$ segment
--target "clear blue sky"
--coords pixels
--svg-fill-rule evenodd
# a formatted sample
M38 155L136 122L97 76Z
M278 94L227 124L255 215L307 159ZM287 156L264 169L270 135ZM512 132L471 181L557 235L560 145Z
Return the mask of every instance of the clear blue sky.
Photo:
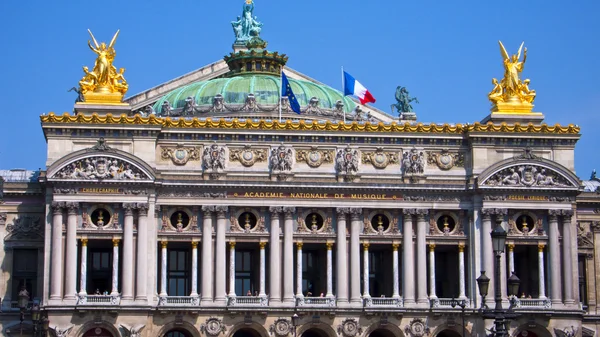
M420 122L459 123L480 121L490 112L486 95L491 89L491 77L502 77L503 72L497 40L502 40L509 51L514 53L523 39L528 47L528 58L524 73L538 93L535 110L545 113L547 123L576 124L581 125L583 136L576 148L576 168L579 176L588 180L591 170L600 164L598 155L600 115L600 45L598 41L600 34L600 1L531 1L511 2L511 8L498 7L498 2L482 1L318 0L297 1L281 0L255 0L255 14L264 25L262 37L269 42L268 49L289 54L288 66L340 90L340 65L365 85L377 99L376 107L389 112L397 85L404 85L422 102L415 107ZM2 99L2 128L0 132L0 168L45 168L45 143L39 120L41 113L72 111L75 94L66 92L82 78L82 65L93 66L94 55L86 46L89 27L98 40L109 41L117 28L122 30L116 45L116 67L124 67L132 95L216 61L231 51L233 33L229 22L241 14L242 0L200 1L183 0L163 1L105 1L98 2L86 1L4 1L0 3L2 42L0 57L0 95Z

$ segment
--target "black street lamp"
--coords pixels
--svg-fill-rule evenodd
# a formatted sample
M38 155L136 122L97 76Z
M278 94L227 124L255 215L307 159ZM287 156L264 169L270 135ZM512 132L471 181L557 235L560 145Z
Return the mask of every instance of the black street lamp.
M487 309L487 305L485 303L485 298L487 295L489 287L490 279L485 275L486 271L481 271L481 275L476 279L481 297L482 297L482 303L481 307L485 309Z
M291 318L292 324L292 328L293 336L296 337L297 337L297 328L299 321L299 317L296 312Z
M23 322L25 317L25 313L28 305L29 299L29 294L26 289L24 285L22 287L18 294L18 306L20 310L20 327L21 333L22 335L23 326Z
M452 308L454 308L458 305L461 309L462 327L462 337L466 337L465 320L465 309L467 304L465 299L457 300L453 298L450 303Z
M38 333L38 324L40 321L40 307L38 303L34 303L31 309L31 315L33 324L33 328L34 336L36 336L37 337Z
M42 327L42 337L46 337L48 336L49 328L49 320L46 313L42 319L41 323Z

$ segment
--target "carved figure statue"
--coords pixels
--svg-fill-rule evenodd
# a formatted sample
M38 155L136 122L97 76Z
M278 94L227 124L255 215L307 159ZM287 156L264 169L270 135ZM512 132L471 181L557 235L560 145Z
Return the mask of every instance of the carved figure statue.
M418 151L415 147L409 151L404 152L402 162L402 169L404 174L424 174L424 164L425 166L424 154L422 151Z
M282 145L277 148L272 150L270 159L271 167L272 171L291 171L293 162L293 152L291 148L286 148Z
M493 102L493 103L502 102L504 101L503 94L503 89L501 85L496 78L492 78L492 83L494 84L494 88L493 89L488 95L489 100Z
M400 114L404 112L413 112L413 106L409 103L414 102L419 103L418 99L415 97L410 98L408 90L404 87L398 86L396 90L395 97L397 103L393 105L397 110Z
M503 79L499 82L493 78L494 89L488 95L489 100L495 104L501 102L522 103L529 104L533 102L536 96L535 90L529 89L530 79L521 80L520 75L524 68L527 56L527 48L524 48L524 41L519 48L517 54L509 55L501 41L499 41L500 51L503 59L504 75ZM524 58L520 61L522 52Z
M258 21L257 17L253 15L254 5L252 0L246 0L243 6L242 17L238 16L237 20L231 22L236 38L236 43L241 42L246 42L253 37L258 37L262 28L262 23Z
M358 151L354 149L348 148L343 149L339 150L336 156L336 169L338 173L345 174L354 174L358 172L359 159L358 158Z
M69 333L73 326L71 326L65 329L62 329L57 326L53 327L50 327L50 329L54 331L54 334L58 337L64 337L68 336Z
M140 337L141 333L141 332L145 326L146 325L138 325L131 327L127 326L129 325L122 324L120 325L127 334L127 336L125 337Z
M83 67L84 76L79 83L82 94L90 92L105 93L119 93L123 94L128 90L128 85L123 75L125 69L121 68L118 72L113 63L116 53L114 47L119 31L117 31L108 45L104 42L99 44L89 29L88 31L92 39L88 41L88 46L97 56L93 69L90 72L88 67ZM92 46L92 40L95 45Z
M536 96L536 94L535 90L530 90L529 87L530 79L525 79L521 85L520 90L524 100L532 104Z
M212 144L212 145L204 149L203 158L203 162L205 170L211 170L214 172L225 169L225 148L216 144Z

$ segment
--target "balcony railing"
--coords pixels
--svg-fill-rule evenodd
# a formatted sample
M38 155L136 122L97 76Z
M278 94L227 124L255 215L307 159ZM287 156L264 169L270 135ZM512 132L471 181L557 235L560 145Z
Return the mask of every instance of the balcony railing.
M199 296L159 296L159 306L199 306Z
M435 308L452 308L453 301L456 301L455 306L455 307L460 308L458 301L462 301L462 299L442 298L431 298L430 300L430 304ZM470 307L470 301L467 299L465 299L466 307Z
M268 296L228 296L227 301L227 305L231 307L261 307L268 306Z
M403 302L401 298L387 297L366 297L368 298L364 298L364 303L365 307L383 307L392 308L401 307L403 306Z
M336 307L336 297L304 297L296 297L296 306L315 307Z
M546 298L547 299L536 299L522 298L512 297L511 300L513 302L513 306L515 309L538 308L550 309L551 307L551 300Z
M120 295L99 295L77 294L77 305L100 305L104 306L119 305L121 300Z

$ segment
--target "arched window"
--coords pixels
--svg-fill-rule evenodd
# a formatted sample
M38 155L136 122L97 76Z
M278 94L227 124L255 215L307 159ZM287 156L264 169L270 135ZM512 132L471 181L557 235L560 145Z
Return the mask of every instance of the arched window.
M191 335L187 332L183 330L171 330L164 335L164 337L191 337Z

